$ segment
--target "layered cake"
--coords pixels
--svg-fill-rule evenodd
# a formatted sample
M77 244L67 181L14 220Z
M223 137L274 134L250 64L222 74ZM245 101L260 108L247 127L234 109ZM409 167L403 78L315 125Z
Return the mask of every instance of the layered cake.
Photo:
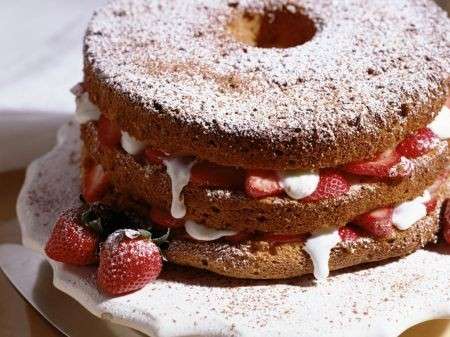
M156 239L165 241L158 251L147 247L153 262L147 264L152 280L161 269L161 260L155 254L173 263L200 268L231 277L259 279L279 279L311 274L322 280L333 270L408 254L438 239L445 199L450 197L448 173L450 125L450 61L449 20L446 14L430 0L347 2L273 0L269 1L116 0L94 13L84 40L84 81L73 89L77 101L76 118L80 124L83 144L81 172L84 215L65 215L78 223L93 223L105 209L134 221L115 221L108 235L98 234L89 226L91 254L79 264L99 263L99 286L108 293L124 293L110 288L105 273L105 261L123 253L122 242ZM57 255L49 243L47 254L56 260L72 263ZM136 290L146 282L129 287L125 290ZM142 265L136 275L148 273Z

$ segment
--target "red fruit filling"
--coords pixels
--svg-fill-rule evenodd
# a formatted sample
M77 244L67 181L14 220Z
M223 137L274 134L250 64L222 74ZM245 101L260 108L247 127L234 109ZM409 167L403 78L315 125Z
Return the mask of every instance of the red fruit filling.
M82 194L85 200L89 203L95 202L101 200L107 191L110 183L110 178L101 165L95 165L86 168L83 177L82 190Z
M419 130L414 134L409 136L404 140L397 146L397 152L402 155L408 158L416 158L421 156L427 153L435 147L439 140L439 139L429 128L424 128Z
M401 156L395 149L393 150L388 150L376 156L373 160L369 161L363 161L351 163L344 166L344 170L351 173L358 175L369 176L373 176L382 178L387 177L395 177L396 173L392 169L396 164L400 163Z
M245 190L248 195L254 198L262 198L272 196L280 195L283 191L282 187L280 186L278 177L275 171L265 170L249 170L246 177L245 182Z
M340 227L338 231L342 241L353 241L357 240L360 236L360 234L358 230L354 227L350 225L346 225L348 226Z
M314 193L307 197L300 200L305 201L312 202L334 197L337 197L344 194L348 192L350 188L350 185L346 179L340 174L336 171L330 169L321 171L319 183Z
M395 233L394 227L392 221L393 208L385 207L387 208L380 208L370 212L360 215L351 222L361 227L373 236L377 238L388 238L392 237Z
M156 150L150 148L146 148L144 152L144 154L148 162L152 164L159 165L163 164L163 160L168 158L169 156L170 155L162 151Z
M182 219L176 219L172 217L170 213L166 211L156 207L152 207L150 211L150 219L156 224L164 228L179 228L184 226L185 221Z
M425 203L426 209L428 214L432 213L436 208L437 204L437 199L434 198L429 201Z

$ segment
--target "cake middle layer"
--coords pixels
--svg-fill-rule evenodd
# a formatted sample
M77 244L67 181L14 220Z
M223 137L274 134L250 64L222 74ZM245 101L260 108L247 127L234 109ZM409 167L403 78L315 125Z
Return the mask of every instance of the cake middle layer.
M294 200L286 196L277 196L260 199L250 198L240 189L222 189L202 186L190 182L183 190L186 218L212 228L240 231L244 230L296 234L310 233L325 227L340 227L362 214L377 208L410 200L422 194L437 178L444 170L447 164L448 152L448 143L442 140L433 150L422 156L412 160L412 170L411 175L402 179L378 179L348 176L352 183L349 191L335 198L330 198L312 202ZM85 152L105 169L113 182L114 189L139 201L168 211L171 207L172 200L171 181L164 165L152 164L142 160L137 156L131 155L119 147L104 146L99 140L98 122L90 122L82 126L82 136L85 146Z

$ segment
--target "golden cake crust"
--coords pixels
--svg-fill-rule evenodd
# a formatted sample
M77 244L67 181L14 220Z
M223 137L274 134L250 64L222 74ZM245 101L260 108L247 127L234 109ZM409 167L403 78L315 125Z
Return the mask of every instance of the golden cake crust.
M175 155L191 155L220 164L251 168L274 169L331 167L372 157L377 153L393 146L408 135L430 122L444 103L449 91L450 49L448 34L450 23L445 12L430 0L369 1L362 7L359 0L336 2L309 0L286 0L243 1L230 5L229 1L188 0L178 1L115 0L96 12L89 25L85 38L84 57L85 86L93 102L125 131L157 148ZM288 10L295 15L307 16L317 30L311 41L289 48L262 48L247 45L235 39L229 29L229 23L244 12L257 17Z

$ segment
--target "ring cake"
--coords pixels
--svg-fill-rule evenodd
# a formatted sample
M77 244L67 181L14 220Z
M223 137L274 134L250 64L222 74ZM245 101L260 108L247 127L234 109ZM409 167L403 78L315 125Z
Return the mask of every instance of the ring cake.
M160 231L170 228L168 243L161 250L169 262L205 269L231 277L264 279L293 277L311 273L318 279L326 278L330 271L358 264L402 256L437 240L445 199L450 197L448 173L450 125L449 93L450 83L450 22L445 13L430 0L373 1L364 3L357 1L336 2L303 0L240 1L176 0L172 1L116 0L95 12L85 36L84 59L84 82L74 88L77 104L76 118L80 122L83 143L82 180L83 197L89 203L102 203L124 211L133 211ZM105 244L112 248L109 238Z

